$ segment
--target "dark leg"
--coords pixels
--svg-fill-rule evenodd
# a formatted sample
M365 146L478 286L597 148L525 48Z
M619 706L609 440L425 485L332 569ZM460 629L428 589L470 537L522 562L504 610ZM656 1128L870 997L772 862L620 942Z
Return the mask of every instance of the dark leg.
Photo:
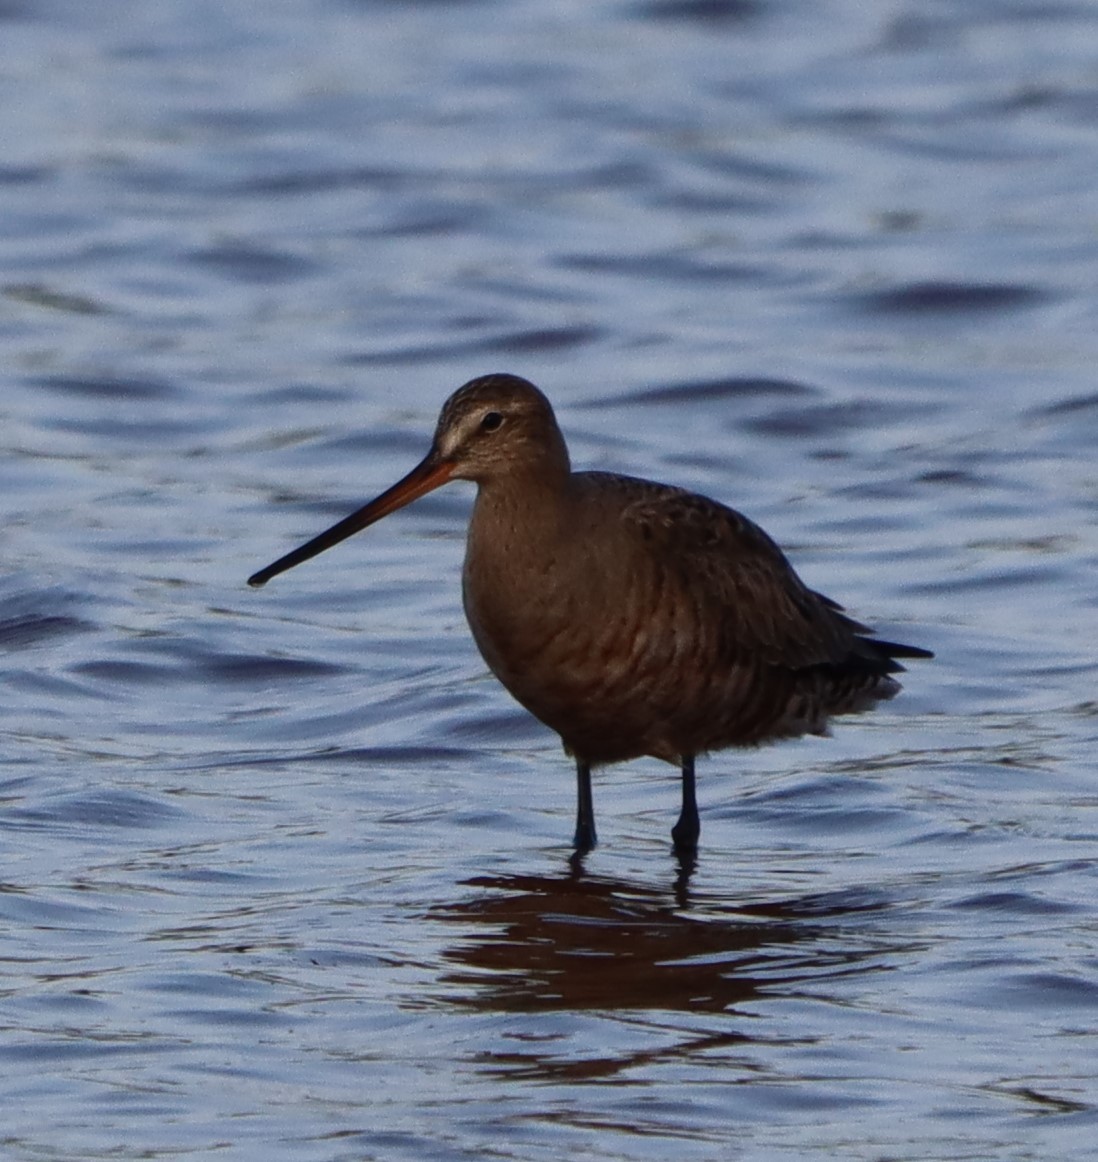
M696 801L694 755L682 755L682 806L679 818L671 831L676 852L691 854L696 851L700 830L700 823Z
M583 853L591 850L597 843L593 806L590 765L582 759L576 758L577 776L577 808L576 827L573 843L577 852Z

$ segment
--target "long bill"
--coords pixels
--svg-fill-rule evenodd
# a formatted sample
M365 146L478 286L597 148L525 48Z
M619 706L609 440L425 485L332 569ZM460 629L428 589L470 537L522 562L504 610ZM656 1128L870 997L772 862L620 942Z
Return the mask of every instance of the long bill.
M440 459L433 449L412 471L383 493L325 531L252 575L247 581L251 587L260 587L275 576L315 556L447 482L453 473L454 465L449 461Z

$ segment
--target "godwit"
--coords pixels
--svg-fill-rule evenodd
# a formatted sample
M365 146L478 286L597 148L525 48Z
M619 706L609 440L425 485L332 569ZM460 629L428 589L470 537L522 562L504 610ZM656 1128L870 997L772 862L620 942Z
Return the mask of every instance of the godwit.
M473 636L489 668L524 707L558 734L576 763L578 799L574 847L584 853L596 843L591 767L648 754L682 766L682 808L671 835L679 855L695 851L700 829L695 793L695 756L703 752L826 731L829 717L861 711L899 692L897 658L930 658L929 650L877 639L831 600L805 586L772 539L748 518L712 500L665 484L602 472L574 472L550 403L534 385L511 374L474 378L444 404L429 453L406 477L331 528L253 575L248 584L261 585L452 479L474 480L478 487L468 532L463 578L463 602Z

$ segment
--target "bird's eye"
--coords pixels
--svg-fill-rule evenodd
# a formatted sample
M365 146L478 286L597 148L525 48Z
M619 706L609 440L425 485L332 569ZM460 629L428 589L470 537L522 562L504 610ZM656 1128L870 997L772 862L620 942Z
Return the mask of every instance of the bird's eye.
M482 419L480 425L481 430L487 432L491 432L499 429L503 422L503 415L496 411L490 411L485 414Z

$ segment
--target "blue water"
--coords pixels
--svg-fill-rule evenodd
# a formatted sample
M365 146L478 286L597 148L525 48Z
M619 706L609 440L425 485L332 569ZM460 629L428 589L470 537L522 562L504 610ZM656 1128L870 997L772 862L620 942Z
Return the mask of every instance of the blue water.
M1094 768L1098 620L1098 230L1097 8L1076 4L638 0L618 3L106 0L13 0L0 4L0 545L0 843L0 1153L6 1159L783 1159L946 1160L1090 1157L1098 1130L1098 791ZM699 768L703 847L693 877L682 876L668 844L678 798L673 769L643 760L596 773L600 845L579 872L569 864L574 775L554 738L512 703L476 656L461 614L458 578L470 490L455 484L256 593L244 578L390 484L422 455L442 400L465 379L495 369L529 376L554 400L576 464L672 480L738 506L770 530L807 580L892 637L935 649L936 661L912 665L899 699L818 739L708 758Z

